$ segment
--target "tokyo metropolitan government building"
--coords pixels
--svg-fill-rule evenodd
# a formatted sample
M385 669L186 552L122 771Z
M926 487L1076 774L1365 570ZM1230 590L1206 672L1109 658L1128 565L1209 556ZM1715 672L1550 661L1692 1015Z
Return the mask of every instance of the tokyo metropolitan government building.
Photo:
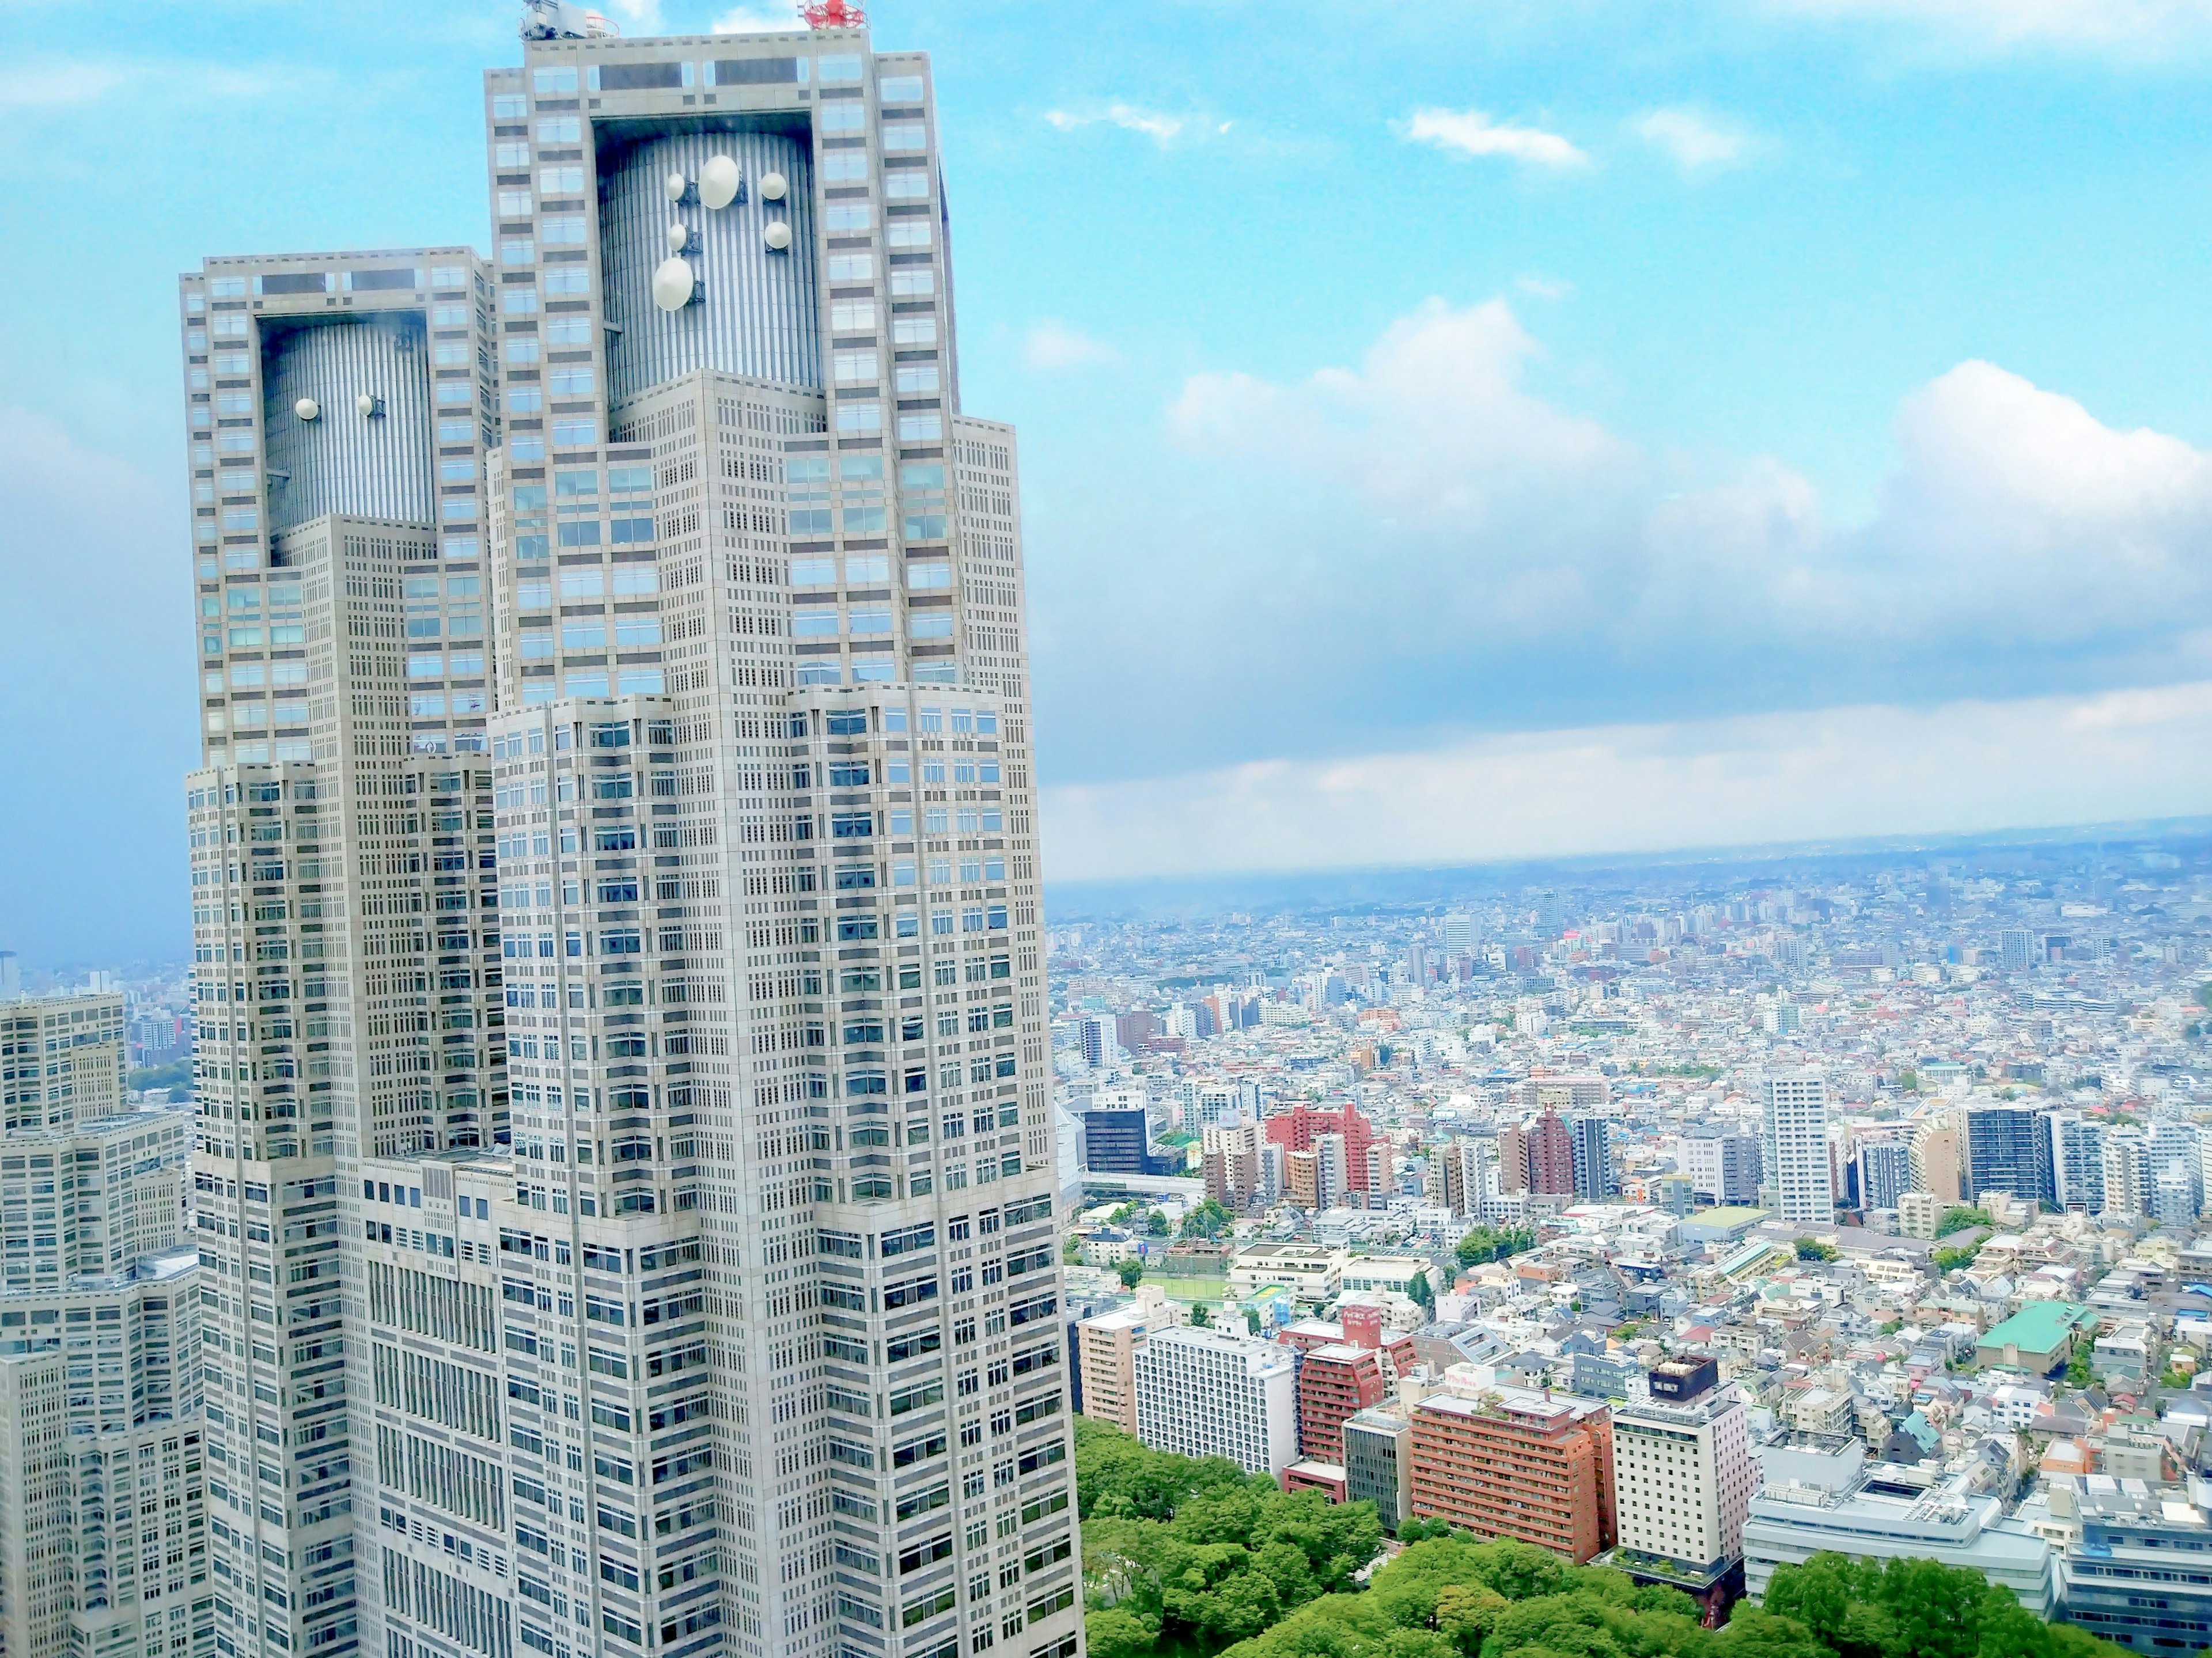
M204 765L189 780L209 1524L216 1649L278 1658L571 1658L586 1654L1074 1658L1081 1648L1012 430L961 414L936 108L925 55L878 52L843 7L808 32L621 40L569 7L526 12L520 64L483 77L494 245L210 258L181 281Z

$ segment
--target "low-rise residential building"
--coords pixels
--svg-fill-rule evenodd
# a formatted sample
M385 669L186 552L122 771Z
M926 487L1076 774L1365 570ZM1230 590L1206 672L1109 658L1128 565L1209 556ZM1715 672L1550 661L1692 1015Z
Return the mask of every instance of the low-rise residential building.
M1270 1284L1283 1284L1302 1303L1315 1307L1323 1306L1341 1292L1343 1268L1350 1255L1347 1251L1298 1244L1261 1244L1239 1250L1231 1260L1227 1275L1226 1293L1242 1299Z

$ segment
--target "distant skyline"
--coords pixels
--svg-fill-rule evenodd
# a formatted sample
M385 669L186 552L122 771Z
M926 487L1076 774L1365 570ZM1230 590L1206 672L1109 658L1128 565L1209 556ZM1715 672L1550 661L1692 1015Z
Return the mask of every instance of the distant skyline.
M2212 808L2212 330L2203 317L2212 4L2196 0L1726 0L1711 3L1137 3L1103 12L969 2L871 7L877 44L930 51L945 112L967 408L1020 428L1048 879L1382 865L2184 815ZM180 777L195 754L173 276L207 253L489 240L483 178L464 167L479 70L517 59L512 4L174 8L53 3L9 7L0 88L13 370L0 398L0 610L13 623L1 698L16 811L0 815L0 944L39 963L173 956L186 944ZM782 21L782 8L634 3L607 8L632 34Z

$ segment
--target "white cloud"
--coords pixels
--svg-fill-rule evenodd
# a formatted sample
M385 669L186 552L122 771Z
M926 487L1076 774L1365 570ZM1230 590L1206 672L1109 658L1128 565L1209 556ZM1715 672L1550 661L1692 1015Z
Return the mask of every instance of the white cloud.
M1723 463L1696 477L1529 389L1526 373L1541 351L1502 300L1457 310L1433 299L1387 328L1355 369L1328 368L1286 386L1232 372L1192 375L1167 411L1170 438L1195 458L1249 476L1259 499L1297 505L1294 528L1271 525L1259 538L1270 561L1307 544L1360 551L1358 562L1322 565L1316 577L1360 609L1372 603L1378 567L1419 585L1429 623L1453 622L1491 640L1575 636L1633 651L1653 633L1717 641L1745 629L1842 647L1853 641L2107 647L2212 626L2212 457L2173 436L2106 428L2078 403L1984 362L1964 362L1905 399L1896 426L1899 463L1866 523L1831 523L1811 483L1769 457ZM1401 648L1414 648L1423 626L1400 617L1393 629ZM1343 610L1326 604L1316 620L1340 626Z
M627 33L650 36L662 32L661 0L605 0L606 9L614 13Z
M1564 279L1550 278L1537 273L1527 273L1516 278L1514 285L1516 290L1532 297L1550 301L1560 301L1571 297L1575 290L1573 283Z
M1047 787L1040 805L1048 876L1062 880L1563 857L1891 835L1931 834L2196 814L2212 810L2212 682L2085 696L1948 703L1925 709L1860 706L1696 722L1616 726L1479 738L1431 750L1328 761L1267 761L1139 782Z
M1405 125L1404 135L1408 140L1473 156L1502 156L1532 165L1558 167L1578 167L1588 164L1589 157L1565 137L1539 129L1495 123L1480 111L1417 110Z
M1633 452L1594 422L1569 414L1529 394L1521 384L1525 364L1540 351L1502 300L1455 311L1434 298L1387 328L1355 370L1326 368L1297 385L1279 387L1239 373L1192 375L1169 411L1170 433L1186 448L1220 459L1279 456L1283 472L1337 480L1401 524L1464 531L1481 528L1518 500L1610 489L1638 465Z
M724 13L712 26L712 33L720 34L792 32L802 29L804 25L794 3L779 9L764 9L742 4Z
M1103 123L1152 138L1164 148L1190 128L1191 123L1185 118L1117 101L1092 111L1049 110L1043 118L1058 131L1069 131ZM1218 130L1227 131L1226 123ZM1201 128L1208 124L1199 122Z
M1117 362L1121 355L1111 346L1055 319L1047 319L1034 325L1028 331L1023 343L1023 359L1027 367L1049 373Z
M1686 174L1696 175L1718 169L1742 159L1750 145L1748 137L1741 130L1692 107L1680 106L1654 110L1633 124L1637 135L1669 156Z
M1964 40L2001 47L2030 44L2120 47L2157 44L2185 37L2212 34L2212 0L1769 0L1784 11L1821 17L1894 21Z

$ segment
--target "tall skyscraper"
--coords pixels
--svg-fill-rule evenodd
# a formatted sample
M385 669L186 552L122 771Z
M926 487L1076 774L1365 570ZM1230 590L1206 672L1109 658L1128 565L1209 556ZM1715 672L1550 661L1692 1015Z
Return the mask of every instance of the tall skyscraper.
M0 1151L0 1646L22 1658L214 1658L208 1497L229 1474L211 1475L204 1440L201 1262L184 1232L192 1125L182 1109L131 1110L121 1092L124 1006L119 993L21 999L0 1014L0 1073L12 1079Z
M863 28L623 41L550 4L526 13L523 62L484 81L495 247L216 259L182 279L205 768L189 781L203 1109L195 1182L216 1272L209 1425L216 1644L289 1657L623 1654L1074 1654L1079 1649L1037 899L1014 434L961 413L934 104L924 56L873 53Z
M1835 1214L1827 1141L1825 1080L1818 1072L1802 1070L1768 1075L1764 1080L1763 1188L1784 1220L1800 1223L1832 1223Z

